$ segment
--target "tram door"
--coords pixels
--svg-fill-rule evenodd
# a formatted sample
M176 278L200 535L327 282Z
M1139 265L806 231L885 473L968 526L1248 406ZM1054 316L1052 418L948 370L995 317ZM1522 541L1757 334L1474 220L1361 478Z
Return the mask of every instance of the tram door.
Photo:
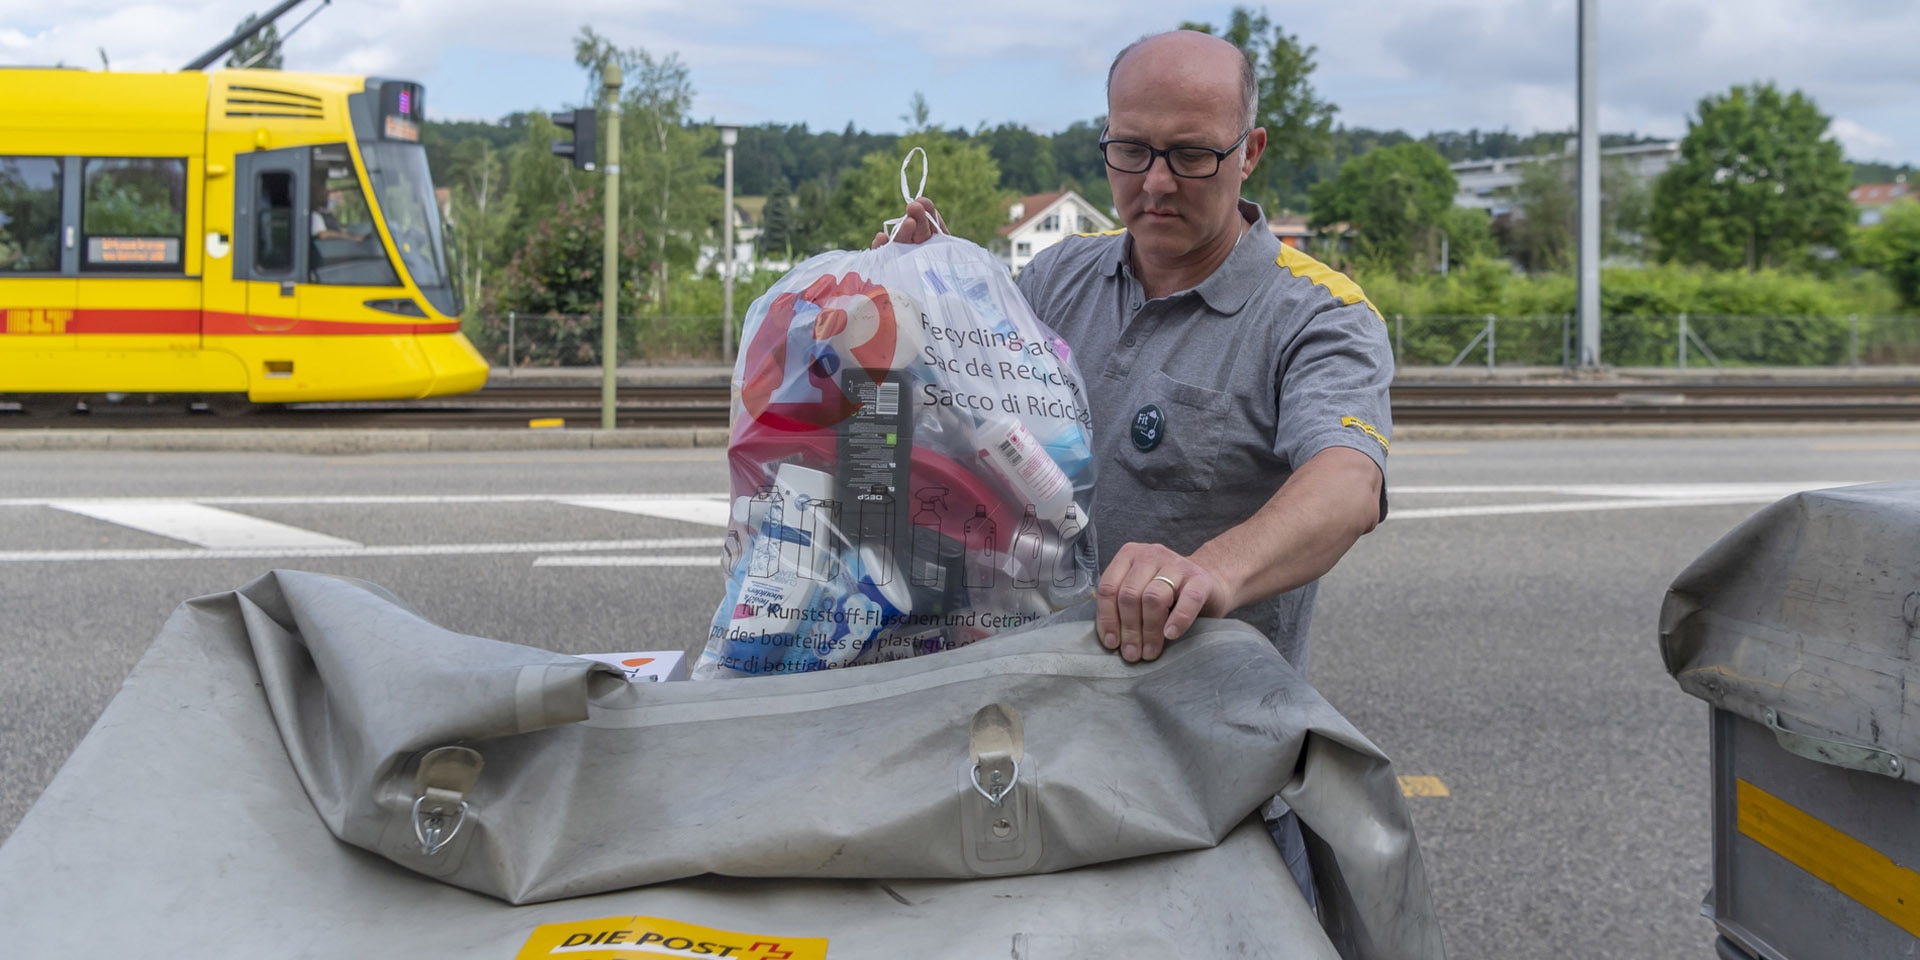
M310 147L254 152L236 157L234 255L235 278L246 286L246 323L255 332L283 332L293 329L300 319L300 289L308 274L310 223L308 180L310 172ZM291 375L291 368L285 371L269 369L264 374L269 377Z

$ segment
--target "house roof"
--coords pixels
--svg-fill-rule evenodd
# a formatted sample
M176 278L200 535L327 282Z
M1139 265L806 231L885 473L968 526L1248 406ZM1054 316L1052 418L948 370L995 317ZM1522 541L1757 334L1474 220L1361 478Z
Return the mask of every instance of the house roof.
M1269 231L1275 236L1295 236L1299 237L1312 236L1314 232L1308 227L1308 218L1301 215L1281 214L1268 218Z
M1030 195L1010 202L1005 206L1010 213L1016 206L1020 207L1022 212L1020 217L1009 221L998 228L998 233L1003 236L1007 236L1025 224L1037 218L1072 191L1057 191L1049 193Z
M1854 187L1848 195L1856 206L1880 206L1908 196L1916 195L1911 185L1905 182L1882 184L1866 184Z

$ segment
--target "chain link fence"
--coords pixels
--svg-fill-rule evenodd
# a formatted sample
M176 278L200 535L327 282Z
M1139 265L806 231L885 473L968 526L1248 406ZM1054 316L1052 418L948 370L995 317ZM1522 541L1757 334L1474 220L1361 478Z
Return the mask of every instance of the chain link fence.
M1840 367L1920 365L1920 316L1802 316L1682 315L1623 315L1603 317L1600 331L1602 361L1614 367ZM1414 316L1393 313L1387 316L1398 366L1486 367L1511 366L1574 366L1578 359L1578 322L1572 314L1524 316Z
M1616 367L1838 367L1920 365L1920 316L1770 316L1677 314L1608 316L1601 324L1602 360ZM1404 367L1574 366L1578 357L1578 323L1571 314L1523 316L1388 314L1387 318L1397 364ZM503 368L593 366L600 364L601 317L504 313L469 315L462 329L492 365ZM622 316L618 322L618 363L719 362L722 320L718 314L657 315ZM733 341L737 349L741 318L736 317Z
M602 316L510 313L470 315L463 319L462 330L493 367L507 368L599 366L601 362ZM722 319L720 315L672 315L645 314L619 317L616 324L617 362L673 363L678 362L717 362L722 355ZM734 318L736 347L741 317Z

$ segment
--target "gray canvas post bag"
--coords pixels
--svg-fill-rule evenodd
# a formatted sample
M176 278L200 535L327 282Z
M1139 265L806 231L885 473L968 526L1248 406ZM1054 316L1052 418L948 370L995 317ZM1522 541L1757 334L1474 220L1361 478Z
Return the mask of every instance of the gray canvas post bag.
M181 607L162 634L191 633L208 648L250 651L269 713L315 812L335 836L421 874L520 905L693 877L964 879L1029 875L1217 845L1278 793L1298 814L1309 836L1328 936L1346 957L1439 957L1439 938L1410 821L1388 760L1307 685L1254 629L1233 621L1205 621L1154 663L1128 664L1098 647L1088 621L1053 622L932 657L805 675L713 682L629 683L615 669L559 653L453 633L425 620L378 586L329 576L281 571Z

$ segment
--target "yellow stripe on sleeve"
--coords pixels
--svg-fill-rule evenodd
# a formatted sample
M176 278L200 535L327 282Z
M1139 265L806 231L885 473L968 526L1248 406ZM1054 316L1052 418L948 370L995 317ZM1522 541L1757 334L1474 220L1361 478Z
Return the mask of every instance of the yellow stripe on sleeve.
M1335 298L1348 305L1363 303L1384 323L1384 317L1365 295L1358 284L1344 274L1334 270L1301 250L1282 244L1280 253L1275 260L1276 265L1291 272L1295 275L1327 290Z

